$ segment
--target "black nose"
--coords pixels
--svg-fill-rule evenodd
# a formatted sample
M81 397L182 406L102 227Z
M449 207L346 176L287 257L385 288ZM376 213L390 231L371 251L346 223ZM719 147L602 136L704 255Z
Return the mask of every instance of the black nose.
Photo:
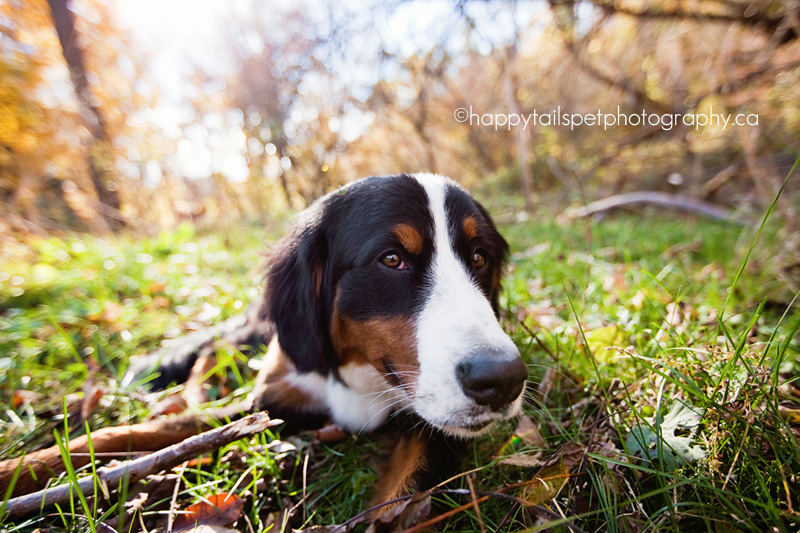
M473 357L458 364L455 372L465 394L478 404L488 406L496 412L517 398L523 389L528 373L527 367L518 355L512 358L498 353Z

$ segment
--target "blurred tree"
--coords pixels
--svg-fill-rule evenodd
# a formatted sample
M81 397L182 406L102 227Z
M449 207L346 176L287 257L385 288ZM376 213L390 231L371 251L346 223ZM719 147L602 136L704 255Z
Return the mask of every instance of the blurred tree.
M61 52L46 0L0 1L0 193L3 223L38 231L62 224L89 227L107 220L98 216L94 191L114 193L107 211L133 224L143 220L165 226L190 217L264 213L286 204L300 207L342 183L363 175L425 170L445 173L466 184L524 199L559 191L559 202L627 192L648 190L682 194L746 210L763 209L793 160L800 131L800 48L797 4L786 0L753 3L705 0L665 5L649 0L462 3L436 8L436 26L425 26L419 4L391 1L355 6L324 1L311 10L273 2L234 3L220 24L219 56L198 66L187 82L194 100L177 106L186 116L181 136L170 138L160 130L159 81L151 77L140 47L114 22L113 11L101 0L49 0L72 16L73 32L80 33L77 68L67 69ZM458 123L452 113L460 107L478 114L619 112L626 115L706 112L758 114L758 127L694 127L678 123L670 127L620 123L609 127L572 127L554 122L520 127ZM195 156L193 145L201 143L210 163L207 175L186 179L186 159ZM778 206L790 220L797 204L787 199ZM112 192L96 183L99 178L110 180ZM88 161L110 174L92 174Z
M95 228L96 211L87 208L86 198L75 184L80 183L84 164L74 157L82 151L75 136L66 134L80 128L73 106L58 101L58 75L52 67L60 62L60 53L48 6L44 0L32 0L28 2L0 2L0 130L0 210L4 215L0 221L0 230L44 233L59 225Z
M90 145L88 151L88 164L90 176L100 203L100 213L111 228L120 228L125 220L119 215L121 205L118 193L118 188L113 176L113 160L111 150L111 142L102 113L89 87L82 45L75 28L74 15L69 5L70 0L48 0L57 34L81 110L85 125L91 133Z

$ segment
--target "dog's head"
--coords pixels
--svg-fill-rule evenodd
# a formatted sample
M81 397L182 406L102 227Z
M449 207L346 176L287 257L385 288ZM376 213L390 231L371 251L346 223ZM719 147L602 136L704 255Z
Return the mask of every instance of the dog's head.
M368 400L383 405L365 425L384 421L392 409L409 408L428 423L452 435L468 437L481 433L494 422L514 416L519 411L527 370L510 338L503 332L496 317L501 274L509 248L486 211L456 183L439 176L424 174L369 178L353 183L323 198L301 215L294 229L272 259L266 299L270 319L275 323L279 344L300 372L329 375Z

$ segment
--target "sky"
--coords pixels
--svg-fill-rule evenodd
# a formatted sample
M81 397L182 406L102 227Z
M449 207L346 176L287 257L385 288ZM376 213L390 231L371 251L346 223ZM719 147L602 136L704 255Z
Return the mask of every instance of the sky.
M193 178L204 177L217 170L233 181L241 181L247 178L244 138L235 117L222 117L211 151L204 127L182 130L181 124L191 121L192 113L187 101L192 89L187 79L197 65L222 79L232 71L220 35L220 22L234 12L246 14L253 0L114 0L119 24L130 29L137 47L147 55L154 79L158 82L162 105L154 115L158 125L168 138L179 140L174 167L179 174ZM451 30L464 25L464 20L454 15L454 2L420 1L394 3L389 11L368 0L351 0L342 4L345 9L337 9L335 3L302 0L298 4L307 6L306 15L316 24L324 25L339 15L344 23L350 23L354 13L376 18L364 22L374 26L374 32L354 32L348 36L354 55L329 66L356 97L367 98L371 84L380 76L392 75L385 72L379 73L368 59L376 56L380 46L402 56L409 56L447 38L445 46L455 54L466 46L465 33ZM518 2L513 17L509 2L500 1L488 4L482 2L467 4L467 12L477 24L474 47L487 54L492 44L507 41L512 35L516 25L528 23L547 10L546 3ZM343 117L341 126L355 137L363 132L369 123L364 116ZM298 2L272 2L277 15L283 9L297 9ZM160 171L151 168L156 179Z

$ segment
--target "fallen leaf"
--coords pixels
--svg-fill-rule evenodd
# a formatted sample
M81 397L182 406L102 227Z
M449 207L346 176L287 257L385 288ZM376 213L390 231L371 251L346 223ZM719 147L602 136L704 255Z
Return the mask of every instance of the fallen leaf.
M529 454L521 453L512 455L501 460L499 464L529 468L540 467L545 463L541 459L542 452L538 452L534 454Z
M556 464L543 468L532 481L532 483L523 487L519 498L524 505L528 506L539 505L555 497L569 479L569 474L571 466L566 462L562 460Z
M180 413L184 411L187 406L186 401L180 393L174 393L165 397L154 404L151 410L152 415L156 416Z
M368 533L394 533L403 531L416 525L427 518L430 513L431 507L431 502L430 491L417 493L411 498L378 514L373 522L366 531Z
M539 447L543 446L545 442L537 426L529 416L526 415L521 417L514 434L527 445Z
M39 401L43 398L43 394L32 391L26 390L15 390L12 396L11 403L13 408L17 408L24 403L34 403Z
M82 420L87 420L91 414L96 409L104 395L102 390L94 387L94 382L92 374L91 372L89 377L84 384L84 397L81 403L81 409L80 411Z
M184 530L184 533L241 533L241 531L218 525L201 525L199 526L188 530Z
M151 281L148 285L148 290L151 294L159 292L164 291L166 287L166 284L162 282L155 281Z
M632 428L626 440L626 446L628 453L633 454L639 453L646 463L662 461L665 470L672 470L705 457L707 452L698 446L692 444L692 437L675 434L692 433L699 425L702 418L703 411L681 400L676 400L668 413L664 417L660 425L660 439L657 429L646 424L641 424Z
M324 443L339 442L348 439L348 434L337 425L333 424L327 424L316 432L316 437L319 441Z
M615 325L610 325L585 332L585 337L589 348L597 360L602 361L609 359L609 353L608 349L614 347L623 345L625 340L623 331Z
M129 510L137 511L141 511L143 508L145 503L149 497L149 493L139 492L135 498L129 500L124 503L124 507Z
M211 457L204 455L204 456L187 461L186 464L187 468L195 468L211 464L213 462Z
M177 516L173 525L175 531L182 531L193 528L196 532L198 526L215 525L221 526L233 523L241 517L244 505L244 501L238 495L226 493L220 493L210 496L205 500L189 506L184 513Z
M553 367L548 367L537 387L542 398L546 398L555 387L562 375Z
M125 310L125 307L115 302L111 301L107 301L104 305L104 309L102 315L102 321L110 324L118 321L122 316Z
M170 301L167 297L159 295L152 298L152 303L157 307L165 309L170 307Z
M800 409L794 409L787 407L783 406L779 406L778 411L779 415L784 419L791 425L796 425L800 424Z

